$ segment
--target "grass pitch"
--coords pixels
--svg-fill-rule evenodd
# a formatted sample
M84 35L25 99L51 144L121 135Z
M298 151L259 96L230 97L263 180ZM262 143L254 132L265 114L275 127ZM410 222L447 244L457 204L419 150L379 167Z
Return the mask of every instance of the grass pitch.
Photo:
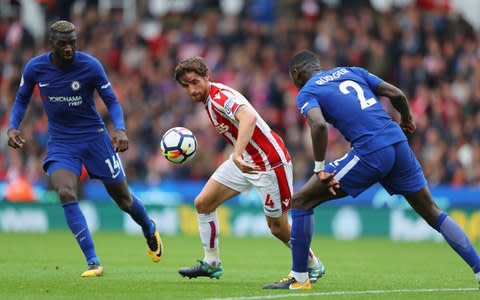
M180 276L177 271L180 267L193 265L204 256L198 237L180 236L164 236L165 254L161 262L152 264L146 250L146 245L142 236L131 236L115 232L102 232L93 235L97 252L105 269L103 278L81 278L80 274L86 269L86 263L71 233L64 231L41 234L15 233L0 233L0 299L197 299L227 299L231 300L270 299L359 299L480 299L480 291L471 271L446 243L423 242L419 243L397 243L384 239L363 239L352 241L342 241L316 236L311 246L326 266L326 274L308 291L262 290L263 284L275 282L287 275L291 265L290 251L280 242L273 238L221 238L220 243L224 273L220 280L203 278L189 280Z

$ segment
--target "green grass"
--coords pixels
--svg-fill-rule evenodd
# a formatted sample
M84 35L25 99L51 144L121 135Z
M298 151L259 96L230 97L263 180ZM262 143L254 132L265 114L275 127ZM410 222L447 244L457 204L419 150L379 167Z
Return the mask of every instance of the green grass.
M104 276L99 278L81 278L80 274L87 268L84 259L70 232L52 232L44 234L12 233L0 233L0 299L192 299L224 298L263 299L286 299L313 294L300 299L480 299L480 290L457 291L438 291L444 289L474 288L478 287L470 268L444 243L423 242L419 243L395 243L385 239L364 239L353 241L341 241L317 236L312 243L313 248L326 266L326 275L314 285L311 291L261 290L264 284L276 281L288 273L291 265L290 251L277 240L270 238L221 238L220 245L224 273L220 280L204 278L189 280L181 277L177 272L178 268L195 264L195 260L203 257L203 251L198 237L164 236L165 252L163 260L157 264L151 262L142 236L129 236L122 233L98 233L93 235L98 254L105 268ZM335 292L355 291L379 290L384 292L339 295ZM413 291L420 289L434 289L435 291ZM394 292L392 290L410 290Z

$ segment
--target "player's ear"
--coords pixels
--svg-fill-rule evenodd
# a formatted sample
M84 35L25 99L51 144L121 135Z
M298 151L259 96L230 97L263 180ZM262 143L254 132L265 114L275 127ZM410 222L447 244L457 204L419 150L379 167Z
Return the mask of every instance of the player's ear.
M205 78L208 82L210 78L210 73L208 70L205 76Z

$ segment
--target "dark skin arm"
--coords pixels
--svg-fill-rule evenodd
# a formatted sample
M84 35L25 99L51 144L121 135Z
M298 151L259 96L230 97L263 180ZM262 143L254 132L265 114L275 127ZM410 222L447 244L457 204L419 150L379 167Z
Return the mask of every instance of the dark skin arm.
M416 128L416 126L412 120L412 117L406 95L398 88L393 85L386 82L381 82L377 87L375 93L378 96L384 96L390 99L393 107L400 113L401 117L401 121L400 126L406 134L410 134L414 132Z
M319 107L314 107L307 111L306 117L311 130L311 134L314 157L316 161L323 161L325 158L326 151L328 140L328 127L321 110Z
M320 107L315 107L308 110L306 116L309 125L311 130L311 136L314 155L314 159L317 161L324 161L328 142L328 127L327 123L324 118ZM335 188L339 188L339 184L334 178L335 173L330 174L322 170L316 174L322 183L329 185L330 192L334 195L336 195Z

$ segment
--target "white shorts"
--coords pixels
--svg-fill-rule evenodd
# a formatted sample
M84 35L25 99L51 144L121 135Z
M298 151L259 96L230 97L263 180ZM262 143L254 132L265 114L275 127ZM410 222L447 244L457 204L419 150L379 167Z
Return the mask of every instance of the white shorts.
M211 177L218 182L238 192L244 192L249 190L255 188L261 199L264 207L264 212L266 216L276 218L280 217L283 213L291 208L291 200L293 192L293 178L292 163L290 162L280 165L274 169L253 174L242 173L230 157L215 171Z

